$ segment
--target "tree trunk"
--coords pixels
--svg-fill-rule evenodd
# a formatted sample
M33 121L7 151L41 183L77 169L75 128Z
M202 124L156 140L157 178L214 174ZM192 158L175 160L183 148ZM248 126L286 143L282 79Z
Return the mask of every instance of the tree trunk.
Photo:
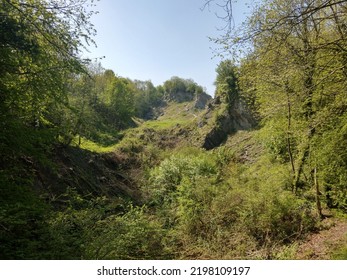
M306 159L309 155L309 143L305 148L300 159L299 164L297 170L296 168L297 172L296 171L293 184L293 188L292 189L295 194L297 194L298 189L300 185L300 178L303 171L304 166Z
M314 182L316 198L316 205L318 214L321 220L322 219L325 217L323 216L320 198L320 193L319 186L317 178L317 169L315 166L314 171Z
M287 134L287 147L289 156L292 169L293 176L295 176L295 168L293 156L292 151L290 138L291 132L291 105L289 95L289 90L290 89L286 88L287 96L288 113L288 117Z

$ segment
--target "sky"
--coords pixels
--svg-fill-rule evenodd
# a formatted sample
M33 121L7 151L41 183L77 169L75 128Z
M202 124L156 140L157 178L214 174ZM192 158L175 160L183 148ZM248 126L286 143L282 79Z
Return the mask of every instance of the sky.
M216 77L215 69L222 58L216 57L213 49L218 47L211 42L208 37L218 37L221 33L220 29L225 23L215 15L223 15L216 5L209 9L201 10L206 0L100 0L94 9L99 12L91 20L97 32L95 39L98 48L90 47L86 57L93 59L106 56L100 62L105 69L112 69L118 76L145 81L150 79L155 86L162 84L173 76L177 76L186 79L192 79L206 89L207 93L213 96L215 88L213 84ZM233 6L233 13L235 25L240 24L249 12L245 0L238 0Z

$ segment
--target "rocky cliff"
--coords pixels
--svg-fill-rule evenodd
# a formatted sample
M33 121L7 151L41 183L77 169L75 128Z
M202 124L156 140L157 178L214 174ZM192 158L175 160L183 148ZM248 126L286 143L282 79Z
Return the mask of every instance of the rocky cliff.
M255 126L256 122L250 111L247 107L244 101L240 100L236 100L233 105L229 107L225 105L225 109L220 112L217 116L214 123L211 127L208 132L205 136L204 141L202 147L208 150L212 149L220 145L227 140L228 136L229 135L239 130L248 130ZM223 106L218 99L214 99L209 105L208 114L212 111L218 110L218 108Z

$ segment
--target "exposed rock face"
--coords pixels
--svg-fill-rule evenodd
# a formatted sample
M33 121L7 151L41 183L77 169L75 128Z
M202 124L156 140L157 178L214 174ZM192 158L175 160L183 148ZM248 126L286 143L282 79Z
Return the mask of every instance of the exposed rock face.
M194 107L198 109L204 109L207 103L212 97L206 93L205 92L199 93L187 91L179 91L174 93L170 93L166 98L167 101L171 101L179 103L186 102L194 101L195 102Z
M213 98L212 97L204 92L200 94L197 94L195 101L194 107L197 109L205 109L206 106L208 102L209 101Z
M167 98L167 101L172 101L180 103L184 102L193 101L195 96L195 93L186 91L177 91L179 92L172 93L171 92Z
M213 128L208 132L206 136L203 144L203 148L209 150L219 146L226 140L229 134L234 133L239 130L246 130L251 128L255 126L256 122L255 120L245 105L242 101L237 101L232 107L225 111L223 115L219 116L217 121Z

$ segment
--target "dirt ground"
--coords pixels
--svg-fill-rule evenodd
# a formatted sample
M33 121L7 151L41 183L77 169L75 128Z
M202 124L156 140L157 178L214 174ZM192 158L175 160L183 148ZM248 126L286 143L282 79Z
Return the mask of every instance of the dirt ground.
M316 233L309 235L307 239L299 245L297 252L296 259L306 260L308 259L313 260L326 260L331 259L331 255L333 251L347 245L347 219L327 218L322 221L322 230Z

